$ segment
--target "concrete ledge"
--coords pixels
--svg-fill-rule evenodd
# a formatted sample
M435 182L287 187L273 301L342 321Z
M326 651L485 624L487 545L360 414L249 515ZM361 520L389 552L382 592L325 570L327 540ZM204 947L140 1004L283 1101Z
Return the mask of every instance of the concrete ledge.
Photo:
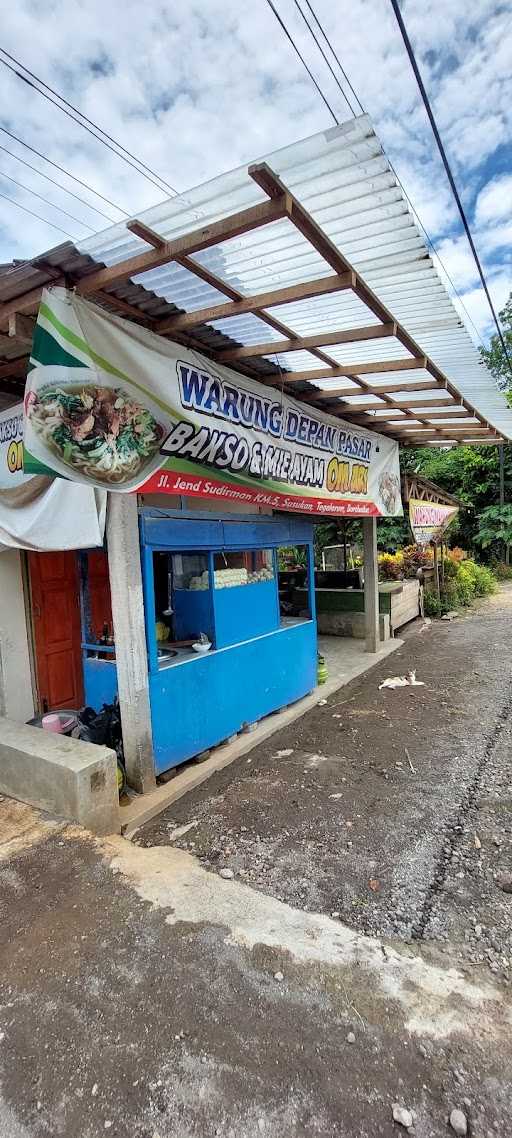
M17 723L0 716L0 793L78 823L98 835L119 833L121 828L116 770L117 762L115 753L107 748L50 733L38 728Z
M349 637L355 639L366 639L365 612L335 611L317 612L317 620L318 630L320 634L334 635L342 637ZM384 642L390 639L390 614L379 613L380 641Z

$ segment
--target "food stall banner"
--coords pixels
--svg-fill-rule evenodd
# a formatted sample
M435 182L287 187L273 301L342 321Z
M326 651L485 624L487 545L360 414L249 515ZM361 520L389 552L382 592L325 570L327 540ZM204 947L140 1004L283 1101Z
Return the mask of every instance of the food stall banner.
M458 514L458 507L414 499L409 499L409 514L410 524L415 542L420 545L439 542L450 524Z
M9 489L19 485L26 480L23 471L23 402L20 403L0 413L0 489Z
M114 491L158 492L254 504L315 515L366 516L394 516L402 514L397 442L310 408L288 396L109 313L60 287L44 292L38 316L25 395L24 459L26 472L42 472Z
M104 535L106 507L106 492L90 486L75 485L70 482L27 475L23 471L23 402L0 413L0 552L12 548L43 551L93 547L102 545Z

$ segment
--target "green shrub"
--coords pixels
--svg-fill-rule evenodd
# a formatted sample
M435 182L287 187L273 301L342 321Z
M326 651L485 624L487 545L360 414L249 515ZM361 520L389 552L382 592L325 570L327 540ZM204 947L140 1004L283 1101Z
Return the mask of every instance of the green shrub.
M459 568L455 579L456 587L460 605L465 606L469 606L475 598L475 591L473 575L469 561L465 561Z
M441 600L434 591L429 590L424 593L424 615L430 617L438 617L442 615L443 607Z
M469 594L469 600L462 603L470 603L476 597L481 597L492 594L496 589L496 580L493 573L488 567L479 565L470 559L460 564L456 579L458 588L464 592Z
M456 578L459 567L459 564L453 560L448 557L444 559L444 571L445 581L447 578L452 579Z
M425 591L425 615L432 617L440 616L444 613L462 606L467 607L471 605L476 598L489 595L496 591L497 585L495 575L488 567L479 565L471 560L465 560L456 566L455 575L451 568L447 574L445 564L445 582L440 599L434 591Z
M457 608L460 604L459 594L456 581L453 579L445 579L445 584L442 593L442 602L445 611L450 611Z

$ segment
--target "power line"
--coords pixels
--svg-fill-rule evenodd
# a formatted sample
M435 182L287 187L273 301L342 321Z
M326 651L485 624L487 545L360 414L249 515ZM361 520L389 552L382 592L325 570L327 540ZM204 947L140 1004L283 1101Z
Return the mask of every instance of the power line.
M76 176L72 174L64 168L9 131L4 126L0 126L0 130L10 138L43 160L81 186L109 205L116 209L127 217L131 216L129 213L117 205ZM97 210L95 211L99 213L109 221L113 220ZM92 206L89 208L97 208Z
M75 237L71 234L63 229L59 226L24 206L15 199L5 194L0 191L0 197L15 205L19 209L46 224L51 226L75 242Z
M315 32L305 13L301 7L298 0L294 0L295 5L311 34L330 72L351 112L355 116L355 112L344 90L342 85L331 64L326 54L324 49L319 41Z
M21 183L0 169L0 180L8 180L23 190L33 195L47 205L62 212L65 216L83 226L93 232L95 232L94 228L85 222L69 213L61 207L50 201L29 187Z
M42 171L13 152L0 144L0 150L44 179L85 206L110 222L115 223L115 220L105 214L83 198L67 188L61 183L53 179Z
M105 131L91 120L77 108L4 49L0 47L0 52L12 62L0 58L0 62L16 76L51 103L105 146L154 185L162 192L164 188L177 195L178 191L152 170ZM25 76L18 69L20 67L27 72ZM159 178L159 183L154 179ZM56 99L52 98L54 94Z
M426 229L397 172L389 158L388 159L389 166L402 191L412 213L428 244L435 255L450 285L477 337L478 341L482 344L482 338L437 249L432 238ZM361 113L366 113L362 103L342 63L309 0L304 0L313 17L354 98ZM316 43L320 47L314 34L299 5L298 0L294 1L301 12ZM353 107L349 107L354 115ZM333 72L328 62L329 69Z
M365 112L356 91L353 86L334 48L309 0L305 0L308 8L330 50L332 55L340 69L341 73L347 84L362 114L366 113Z
M289 31L274 5L273 0L266 0L286 36L300 60L319 94L336 124L339 125L339 121L335 113L329 103L325 95L310 69Z
M390 0L396 17L402 37L420 92L427 115L432 129L452 192L466 233L479 275L494 321L502 349L512 375L512 364L507 347L490 294L482 267L474 242L464 209L439 132L433 112L417 63L414 51L409 38L401 13L398 0Z

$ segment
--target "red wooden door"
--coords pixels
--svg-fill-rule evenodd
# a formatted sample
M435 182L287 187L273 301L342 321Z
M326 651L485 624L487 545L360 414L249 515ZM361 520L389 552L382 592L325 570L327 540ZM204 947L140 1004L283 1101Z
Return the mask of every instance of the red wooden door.
M95 550L87 553L87 567L89 590L90 620L90 633L96 643L101 637L106 624L110 634L112 630L112 617L108 563L104 550Z
M81 631L76 553L69 551L48 553L30 553L29 558L37 680L41 709L45 711L64 707L79 708L83 703L83 679L81 653Z

